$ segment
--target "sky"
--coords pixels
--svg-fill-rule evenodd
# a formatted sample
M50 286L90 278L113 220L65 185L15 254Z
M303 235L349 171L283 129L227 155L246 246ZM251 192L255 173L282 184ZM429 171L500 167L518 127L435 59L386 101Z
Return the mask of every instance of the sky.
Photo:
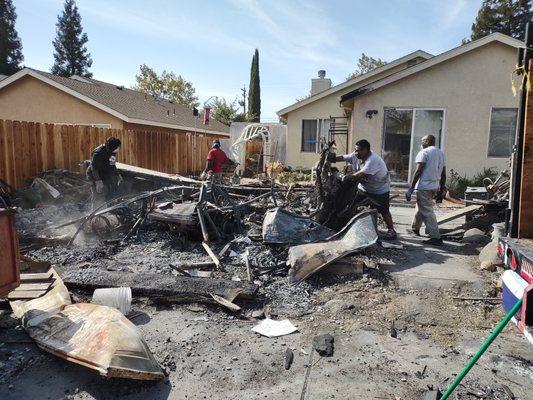
M130 0L76 0L88 38L87 46L93 60L91 71L95 79L129 87L133 85L140 65L144 63L158 71L172 71L193 83L201 103L214 95L232 101L241 95L241 88L248 86L251 61L255 47L259 49L261 92L261 120L265 122L277 121L276 111L294 103L296 98L309 93L311 79L317 76L317 71L324 68L334 84L342 83L348 74L354 70L361 52L388 62L419 49L436 55L457 46L468 35L482 0L321 0L214 0L210 1ZM57 18L63 7L63 0L13 0L18 15L16 27L22 41L25 66L48 71L53 63L53 47Z

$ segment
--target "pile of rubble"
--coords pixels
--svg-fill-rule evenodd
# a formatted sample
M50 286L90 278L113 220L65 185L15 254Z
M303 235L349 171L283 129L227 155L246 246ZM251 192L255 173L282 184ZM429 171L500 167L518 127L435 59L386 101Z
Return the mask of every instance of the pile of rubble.
M69 292L87 298L95 291L110 288L127 288L132 298L146 298L153 304L183 303L206 304L223 309L239 318L265 318L257 328L257 332L275 336L291 331L290 321L275 321L277 315L300 317L314 310L310 296L322 276L336 277L338 273L362 275L362 264L348 260L340 273L335 262L369 247L378 241L376 213L369 211L360 212L338 231L320 224L310 217L320 209L320 197L311 186L287 185L252 180L233 186L157 174L150 179L151 171L125 169L123 186L129 192L91 210L90 188L82 176L65 171L50 171L33 178L30 189L35 201L19 211L16 218L21 252L48 263L45 269L26 271L27 277L33 274L49 274L50 283L34 296L15 290L9 297L16 315L31 324L24 325L30 336L47 351L98 370L104 375L144 379L160 379L162 375L144 341L127 319L119 318L120 324L116 326L114 314L91 303L71 303ZM125 349L118 337L123 336L128 331L137 349L132 351L147 363L132 368L130 359L116 359ZM94 338L83 344L80 331L71 338L63 338L63 332L68 331L73 320L92 327ZM97 359L91 341L97 342L98 335L117 338L106 351L106 360ZM72 348L64 352L67 341ZM19 193L9 200L21 198ZM38 315L50 317L43 320Z

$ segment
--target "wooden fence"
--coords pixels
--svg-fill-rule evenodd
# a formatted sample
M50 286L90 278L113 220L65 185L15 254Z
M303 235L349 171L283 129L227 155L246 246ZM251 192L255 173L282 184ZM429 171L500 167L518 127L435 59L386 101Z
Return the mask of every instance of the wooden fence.
M92 150L111 136L119 138L122 143L118 156L118 161L124 163L168 173L174 173L184 175L201 172L213 137L182 133L152 132L97 128L85 126L51 124L0 120L0 178L15 187L25 186L26 180L37 173L52 169L65 169L82 172L79 162L90 158Z

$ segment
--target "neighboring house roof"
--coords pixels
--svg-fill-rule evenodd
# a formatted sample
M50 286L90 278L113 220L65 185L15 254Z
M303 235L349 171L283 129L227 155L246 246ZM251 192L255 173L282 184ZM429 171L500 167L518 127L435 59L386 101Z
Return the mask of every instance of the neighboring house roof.
M500 33L494 33L478 40L473 41L450 50L418 64L412 67L395 73L381 79L342 95L340 99L341 104L346 101L358 96L365 94L417 73L454 58L493 42L499 42L517 48L524 47L524 43L521 41Z
M418 58L429 59L434 56L422 50L418 50L413 52L366 73L345 81L328 89L302 100L278 111L277 115L281 117L286 114L313 102L330 95L343 90L384 72L385 72L411 60Z
M206 133L229 133L229 126L211 118L209 126L203 125L203 120L197 122L192 110L186 106L161 99L127 88L89 78L75 76L67 78L29 68L25 68L9 77L0 81L0 89L12 83L25 76L31 76L98 108L126 122L174 129L189 130L195 129L195 123L197 132Z

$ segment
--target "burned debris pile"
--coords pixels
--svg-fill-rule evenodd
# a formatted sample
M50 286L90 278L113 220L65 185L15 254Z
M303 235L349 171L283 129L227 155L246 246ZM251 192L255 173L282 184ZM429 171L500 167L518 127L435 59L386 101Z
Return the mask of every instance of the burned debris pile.
M29 334L45 351L84 365L90 365L104 375L144 379L160 379L161 375L144 340L129 328L129 321L118 310L100 304L72 303L68 292L87 299L93 291L109 288L126 288L133 298L144 298L155 305L202 304L220 309L239 318L294 317L305 315L314 308L309 296L319 281L304 282L320 270L346 256L370 246L377 241L376 213L366 211L354 217L340 230L320 225L316 217L324 203L315 187L296 184L281 185L270 179L249 179L234 185L184 178L121 165L125 172L121 185L125 193L99 205L92 203L90 188L82 175L64 171L49 171L33 178L27 194L6 190L6 199L20 206L16 217L21 252L52 265L53 284L41 293L33 292L30 298L17 300L13 303L19 317L26 321L37 318L42 307L53 307L54 313L43 309L48 318L25 328ZM94 327L91 334L96 342L99 334L114 338L104 358L96 359L90 343L77 342L76 336L62 338L62 333L70 330L70 322ZM126 359L120 360L118 354L138 351L138 359L145 359L147 364L132 370ZM132 333L137 350L122 348L121 331ZM22 198L34 198L33 202L21 202ZM322 187L324 194L331 189ZM92 321L94 315L103 317ZM53 336L53 344L46 341Z

